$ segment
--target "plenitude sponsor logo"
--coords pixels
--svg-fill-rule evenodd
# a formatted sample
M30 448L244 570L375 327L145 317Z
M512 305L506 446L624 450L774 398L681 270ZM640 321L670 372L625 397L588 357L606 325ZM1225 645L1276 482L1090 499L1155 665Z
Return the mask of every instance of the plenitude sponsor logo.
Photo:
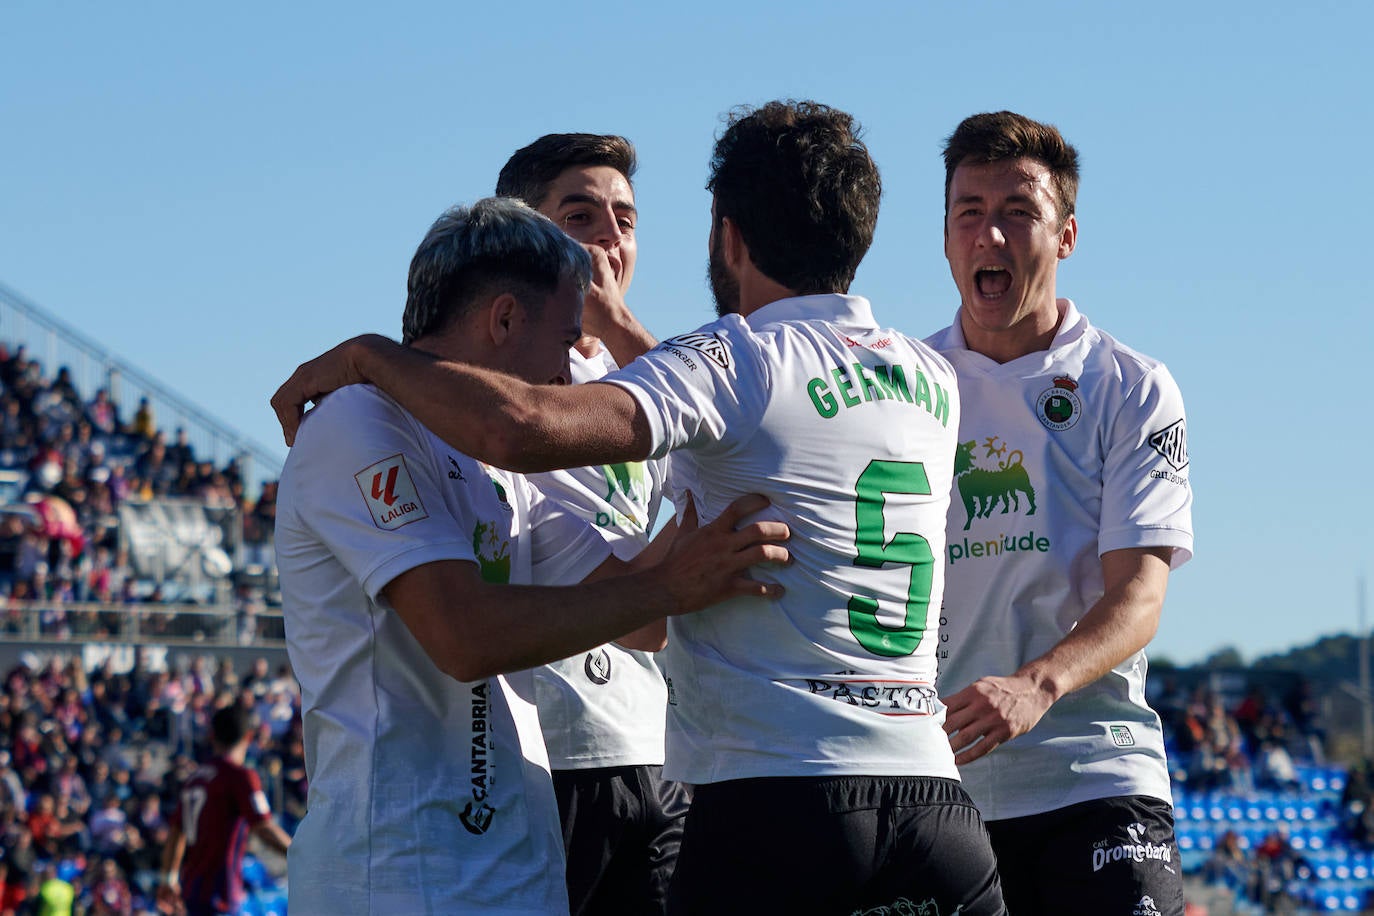
M991 539L972 541L967 538L947 545L947 557L950 567L961 560L972 558L999 557L1005 553L1019 552L1026 553L1034 552L1047 553L1051 547L1050 539L1031 530L1022 535L1001 534Z

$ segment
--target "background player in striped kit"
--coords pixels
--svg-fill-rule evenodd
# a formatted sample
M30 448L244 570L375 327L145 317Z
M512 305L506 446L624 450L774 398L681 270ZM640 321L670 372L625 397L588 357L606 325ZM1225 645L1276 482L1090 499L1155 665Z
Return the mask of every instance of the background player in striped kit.
M690 797L688 787L662 778L667 688L652 654L609 643L535 670L536 697L562 823L571 914L649 914L662 912ZM544 135L516 152L501 169L496 194L518 198L543 213L589 250L594 262L589 296L611 299L583 315L615 313L622 331L629 316L622 302L633 278L637 253L637 213L632 181L637 163L631 142L620 136L578 133ZM571 508L608 538L617 556L628 560L646 547L657 523L667 459L562 470L528 477L538 487ZM605 345L585 327L569 356L572 383L595 381L618 367ZM628 343L637 355L655 342L631 319Z
M949 710L945 723L965 785L982 811L993 839L1009 910L1017 914L1183 914L1183 897L1160 719L1145 703L1145 647L1157 628L1169 572L1192 555L1191 502L1182 397L1165 367L1092 327L1071 301L1055 296L1058 265L1077 244L1078 155L1055 128L1008 111L968 117L947 140L945 250L962 302L955 323L928 340L955 366L963 403L955 494L950 510L939 688Z
M271 848L285 855L292 840L273 820L256 772L244 765L246 751L254 736L252 711L235 704L216 711L211 720L212 759L201 766L181 790L163 854L163 883L159 890L159 900L190 916L211 916L236 911L244 896L241 868L250 832Z

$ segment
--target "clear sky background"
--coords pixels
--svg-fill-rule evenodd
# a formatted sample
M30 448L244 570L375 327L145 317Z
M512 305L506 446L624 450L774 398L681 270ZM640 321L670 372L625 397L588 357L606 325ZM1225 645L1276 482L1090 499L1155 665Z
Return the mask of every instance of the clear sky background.
M266 400L296 364L355 332L398 333L408 259L431 221L450 204L487 195L508 153L547 131L622 132L639 146L640 259L630 302L659 337L694 328L713 317L704 279L709 198L703 188L712 141L729 107L783 97L816 99L855 113L884 176L885 195L875 243L854 284L886 322L921 337L952 321L958 299L942 255L942 140L966 114L1008 108L1058 124L1083 156L1079 249L1060 271L1060 288L1098 325L1171 367L1188 403L1197 557L1173 576L1155 654L1190 663L1227 644L1251 657L1356 627L1357 576L1374 565L1371 409L1366 384L1374 326L1370 309L1374 69L1368 61L1374 5L1359 3L834 2L270 4L0 2L0 280L260 443L281 443Z

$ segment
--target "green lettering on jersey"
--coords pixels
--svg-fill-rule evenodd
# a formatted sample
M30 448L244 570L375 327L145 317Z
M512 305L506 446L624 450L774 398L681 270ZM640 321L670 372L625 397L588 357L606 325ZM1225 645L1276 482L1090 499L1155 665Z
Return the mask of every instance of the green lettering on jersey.
M812 378L807 385L807 391L819 415L823 418L833 418L838 412L837 402L829 390L829 386L820 378Z
M880 365L874 369L878 385L885 391L886 397L895 398L900 397L909 403L914 399L908 389L903 368L895 364L889 367Z
M852 392L853 385L846 372L842 367L835 367L831 372L842 399L847 407L858 406L861 402Z
M852 364L856 374L861 383L865 401L882 400L883 396L882 392L877 387L872 377L865 373L864 368L861 364L856 362Z

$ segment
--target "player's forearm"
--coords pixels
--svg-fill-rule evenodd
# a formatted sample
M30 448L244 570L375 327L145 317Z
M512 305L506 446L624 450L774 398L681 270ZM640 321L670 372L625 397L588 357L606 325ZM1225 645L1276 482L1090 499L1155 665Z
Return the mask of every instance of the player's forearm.
M632 398L624 391L609 392L602 386L569 386L533 385L509 375L445 359L380 338L361 338L350 344L349 359L356 374L387 393L433 433L464 454L512 471L530 473L647 458L649 443L648 421L636 416Z
M267 819L255 826L253 832L258 838L270 848L281 854L286 854L291 844L291 837L274 821Z
M569 588L504 586L492 591L479 605L489 608L485 613L467 614L451 630L438 655L430 653L440 667L458 680L471 681L533 667L568 657L655 625L664 617L689 610L654 570L588 583Z
M1147 646L1157 631L1167 584L1169 553L1167 549L1111 552L1103 557L1105 592L1069 634L1043 655L1023 665L1015 675L1027 678L1048 695L1053 702L1098 680L1115 667Z

